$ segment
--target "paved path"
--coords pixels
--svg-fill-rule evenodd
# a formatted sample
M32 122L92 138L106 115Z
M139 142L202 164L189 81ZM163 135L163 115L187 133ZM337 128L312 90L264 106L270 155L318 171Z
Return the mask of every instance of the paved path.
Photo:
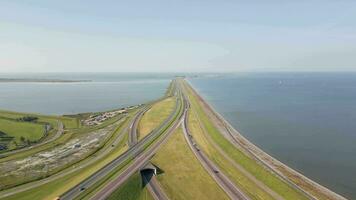
M147 183L147 188L151 194L154 199L157 200L167 200L169 199L167 195L166 195L164 191L161 187L156 177L157 176L152 176L149 180L145 179L145 180L148 184ZM146 178L145 176L142 177Z

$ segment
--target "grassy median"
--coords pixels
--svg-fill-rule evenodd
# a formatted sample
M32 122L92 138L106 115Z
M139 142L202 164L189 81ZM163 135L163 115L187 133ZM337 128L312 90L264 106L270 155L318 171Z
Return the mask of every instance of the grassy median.
M175 102L175 98L173 97L168 97L170 98L163 99L163 100L156 103L145 113L140 121L138 129L139 129L139 139L141 139L144 137L157 127L164 122L174 110Z
M186 142L181 127L175 132L164 146L157 152L152 161L156 165L164 172L160 175L158 175L158 179L162 186L162 187L169 197L173 199L228 199L227 195L224 192L204 169L196 158Z

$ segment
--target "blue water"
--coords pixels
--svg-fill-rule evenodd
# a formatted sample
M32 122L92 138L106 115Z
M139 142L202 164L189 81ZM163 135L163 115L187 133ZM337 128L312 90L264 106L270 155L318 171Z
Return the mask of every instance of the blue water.
M351 199L356 199L356 73L270 73L266 74L258 73L245 73L243 74L213 76L189 79L195 88L237 129L252 142L281 161L323 185Z
M0 78L40 78L51 79L74 80L90 80L93 82L69 83L0 83L0 110L7 110L25 112L32 112L46 114L69 114L109 110L113 109L147 102L158 98L164 95L170 81L173 77L173 74L155 74L133 73L122 74L120 73L71 73L51 73L49 74L0 74Z

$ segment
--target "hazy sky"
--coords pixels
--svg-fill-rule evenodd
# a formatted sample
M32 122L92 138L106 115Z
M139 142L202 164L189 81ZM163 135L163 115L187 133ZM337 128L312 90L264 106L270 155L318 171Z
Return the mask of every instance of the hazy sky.
M251 71L300 70L305 71L324 70L331 71L356 70L356 0L252 0L248 1L230 0L189 0L169 1L171 0L120 1L60 0L56 1L40 0L0 0L0 72L22 72L105 71L123 71L127 72L146 71L162 72L177 71Z

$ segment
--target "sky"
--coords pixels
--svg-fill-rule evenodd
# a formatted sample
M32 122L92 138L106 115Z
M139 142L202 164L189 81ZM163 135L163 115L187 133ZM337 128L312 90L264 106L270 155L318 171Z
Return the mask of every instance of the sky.
M256 71L356 71L356 0L252 0L248 1L232 0L181 0L177 1L165 0L136 1L104 0L100 1L80 0L0 0L0 73L15 72L223 72Z

